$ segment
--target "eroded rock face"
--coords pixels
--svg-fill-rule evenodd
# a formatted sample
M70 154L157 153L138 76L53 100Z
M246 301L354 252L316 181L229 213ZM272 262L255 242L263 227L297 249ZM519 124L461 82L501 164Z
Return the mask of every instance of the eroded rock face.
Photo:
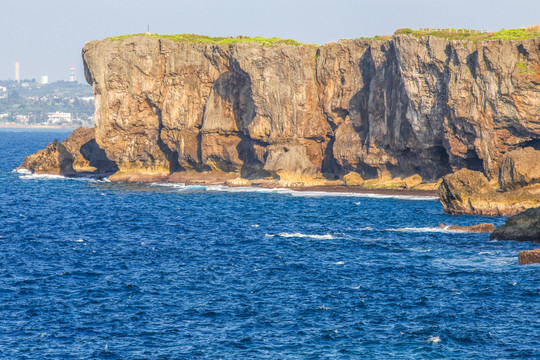
M108 174L116 172L118 169L115 163L109 160L103 150L97 144L95 140L95 128L87 128L79 127L73 131L70 135L63 143L56 140L48 145L46 149L40 151L27 157L19 169L25 169L37 174L57 174L67 176L72 176L83 173Z
M491 179L497 176L502 157L509 149L522 147L540 139L540 40L508 41L453 41L432 37L417 38L409 35L396 35L390 41L368 40L348 40L319 47L283 45L275 46L241 43L231 45L197 44L140 36L119 41L107 40L86 43L83 51L86 79L93 86L96 99L96 142L121 171L164 174L183 170L236 172L244 178L275 176L304 176L338 178L350 172L358 172L364 180L388 175L404 178L417 174L429 181L461 168L481 171Z
M26 157L24 163L17 169L24 169L39 174L50 174L70 176L76 173L73 167L74 157L66 148L63 143L55 140L46 147L46 148Z
M502 189L511 190L538 183L540 183L540 152L531 147L527 147L525 148L512 151L504 155L499 171L499 183Z
M472 214L488 216L511 216L519 213L527 209L540 206L540 184L533 185L506 192L499 192L491 185L486 177L480 172L464 169L460 170L444 177L438 189L439 196L445 212L456 214Z
M491 240L510 240L525 241L540 242L540 207L536 208L533 208L511 217L507 219L505 223L494 230L490 237Z

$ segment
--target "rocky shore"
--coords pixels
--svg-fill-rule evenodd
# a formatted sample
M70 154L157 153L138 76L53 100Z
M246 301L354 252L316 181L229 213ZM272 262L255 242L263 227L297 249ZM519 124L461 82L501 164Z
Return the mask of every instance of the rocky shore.
M266 43L231 41L227 44L196 37L182 38L138 35L88 42L83 49L85 75L95 94L95 129L77 129L64 143L56 142L25 160L21 167L39 173L106 176L112 181L155 181L197 183L221 183L229 186L314 187L352 191L424 191L427 195L438 189L445 211L452 213L509 216L540 204L540 39L512 40L453 40L432 36L418 36L399 32L387 39L345 40L320 46L300 44L291 41Z

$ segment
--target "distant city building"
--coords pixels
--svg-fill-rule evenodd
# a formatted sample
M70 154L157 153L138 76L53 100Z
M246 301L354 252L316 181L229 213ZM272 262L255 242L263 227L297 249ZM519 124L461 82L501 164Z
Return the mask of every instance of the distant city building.
M72 114L70 113L57 112L59 111L52 113L48 113L48 123L51 124L59 123L63 122L67 123L72 122Z
M15 118L17 123L28 123L29 117L30 116L24 115L16 115Z
M19 62L15 62L15 81L20 82L20 66Z
M3 86L0 86L0 92L7 92L7 88Z
M49 80L47 75L42 75L40 78L40 83L43 84L48 84Z
M70 76L69 80L70 82L74 82L76 81L75 72L75 67L73 63L72 62L70 69Z

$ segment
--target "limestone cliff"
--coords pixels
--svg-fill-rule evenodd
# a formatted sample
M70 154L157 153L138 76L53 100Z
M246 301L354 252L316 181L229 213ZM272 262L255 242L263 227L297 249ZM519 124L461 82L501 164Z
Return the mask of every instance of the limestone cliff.
M165 174L184 170L237 172L243 177L339 178L352 171L359 172L364 179L387 176L404 177L419 173L424 179L435 179L460 168L481 171L491 179L496 178L504 153L525 146L540 147L540 38L517 41L497 40L472 42L406 35L395 35L389 40L347 40L318 47L309 45L265 45L253 43L216 44L187 42L144 36L88 42L83 50L86 79L93 87L96 100L96 142L122 172Z

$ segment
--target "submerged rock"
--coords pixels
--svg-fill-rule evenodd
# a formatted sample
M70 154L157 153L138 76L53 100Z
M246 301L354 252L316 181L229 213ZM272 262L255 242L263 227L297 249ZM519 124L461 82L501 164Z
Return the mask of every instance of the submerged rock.
M486 233L490 233L495 229L495 225L491 223L484 223L480 224L477 224L465 226L452 225L448 225L440 224L439 227L442 228L449 230L454 230L468 232Z
M507 219L505 223L494 230L490 237L493 240L508 240L525 241L540 242L540 207L532 209L529 209L521 213Z

